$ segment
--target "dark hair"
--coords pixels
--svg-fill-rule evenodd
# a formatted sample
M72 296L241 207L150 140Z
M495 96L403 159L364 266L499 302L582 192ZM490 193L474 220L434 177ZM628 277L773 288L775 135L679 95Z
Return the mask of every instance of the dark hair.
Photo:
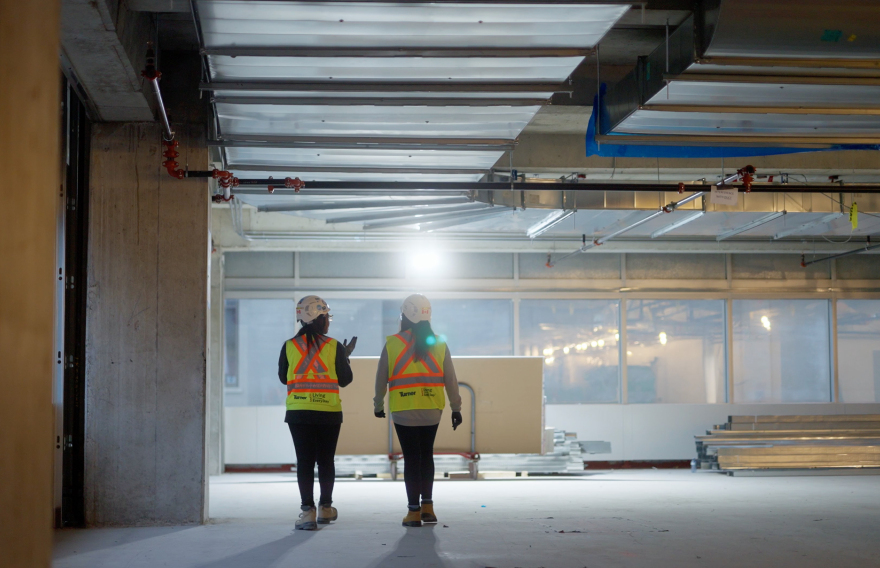
M412 322L402 314L401 319L401 332L411 330L413 334L415 345L415 360L422 361L428 353L430 346L436 344L436 337L432 329L429 321L423 321L416 323Z
M307 347L307 351L311 351L313 347L319 346L319 337L324 337L324 328L325 330L327 314L322 314L309 323L301 322L302 326L295 337L299 337L305 335Z

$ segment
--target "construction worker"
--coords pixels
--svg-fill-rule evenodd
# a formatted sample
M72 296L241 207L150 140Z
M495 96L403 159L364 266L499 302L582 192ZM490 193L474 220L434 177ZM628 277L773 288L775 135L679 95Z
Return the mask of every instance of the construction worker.
M338 518L337 509L331 506L335 475L334 456L343 418L339 388L350 384L353 377L348 357L354 349L357 337L341 344L326 335L332 318L328 304L318 296L310 295L301 299L296 306L296 319L303 325L294 338L286 341L282 348L279 360L279 379L287 386L286 413L285 421L289 427L295 448L297 463L297 477L301 500L301 514L295 524L297 530L315 530L318 524L328 524ZM314 469L317 462L321 494L317 509L314 500Z
M380 357L376 380L374 411L376 417L385 419L384 398L388 389L391 416L401 445L404 461L404 477L408 501L408 511L402 524L408 527L418 527L425 523L436 523L432 497L434 474L433 448L437 431L445 404L444 388L449 397L452 414L452 426L455 430L462 422L461 399L449 349L443 341L435 335L430 325L431 305L427 298L419 293L406 298L401 307L400 330L398 334L388 337Z

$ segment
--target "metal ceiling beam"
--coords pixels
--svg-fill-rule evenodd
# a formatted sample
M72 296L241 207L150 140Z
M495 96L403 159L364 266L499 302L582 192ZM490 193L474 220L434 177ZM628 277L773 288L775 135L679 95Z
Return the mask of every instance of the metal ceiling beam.
M321 137L277 137L263 141L240 139L236 137L235 139L207 140L207 146L226 147L295 149L305 148L312 149L346 149L353 150L368 149L401 150L492 151L507 151L515 148L516 140L495 139L439 138L391 138L373 137L369 138Z
M401 206L392 210L366 214L354 215L331 218L326 219L324 222L330 224L352 222L377 221L381 220L449 213L466 212L489 209L493 208L490 204L469 203L469 204L450 206Z
M438 191L434 190L412 191L401 191L391 193L387 191L348 191L324 190L316 192L310 192L309 196L321 198L324 197L347 197L351 198L364 197L386 197L390 196L399 197L418 197L449 196L467 196L470 192L460 191ZM266 189L236 188L234 192L236 196L246 196L250 195L263 196L269 195ZM272 195L296 195L298 192L291 188L275 187Z
M851 69L863 69L880 71L880 66L874 58L869 60L857 59L827 59L823 58L809 59L803 59L736 57L703 57L695 60L695 64L704 65L731 66L740 67L776 67L834 69L846 68Z
M844 213L831 213L820 218L820 219L783 230L775 234L773 238L775 240L781 239L791 235L835 220L844 216Z
M778 106L743 106L721 105L692 105L670 104L647 104L639 106L639 110L691 113L735 113L758 114L785 114L812 115L816 114L835 115L880 115L880 107L868 107L855 108L835 107L831 108L823 107L789 106L784 107Z
M686 73L677 75L664 75L664 79L670 83L680 82L756 84L797 84L831 86L880 86L880 77L817 76L767 75L719 74L697 73Z
M575 90L570 84L554 82L508 82L474 81L419 82L415 81L379 81L330 80L326 81L243 81L203 82L199 85L200 90L213 91L303 92L387 93L419 93L423 92L440 93L571 93Z
M407 205L442 205L468 203L469 199L465 196L433 199L401 201L397 202L385 200L337 201L321 203L282 204L274 205L258 206L258 212L288 212L348 209L377 208Z
M458 107L536 106L549 105L549 99L544 98L462 97L290 97L216 96L211 101L215 103L220 103L244 105L319 105L348 106L381 106Z
M551 213L538 223L528 228L526 232L527 236L532 239L542 234L571 216L575 214L575 210L570 210L566 211L562 210L558 210Z
M651 234L651 238L654 239L668 233L702 217L706 213L703 211L697 211L689 214L684 217L665 226L655 231Z
M338 57L355 58L471 58L479 57L484 58L585 57L594 53L594 48L538 47L478 47L466 48L451 46L425 47L404 47L394 48L369 46L351 47L295 46L273 47L211 47L201 50L202 55L210 56L247 57L313 57L334 58Z
M504 208L503 210L487 212L485 214L478 216L451 219L446 221L436 221L419 224L419 231L432 232L441 229L480 221L490 217L495 217L504 214L509 214L516 210L513 208Z
M422 182L348 181L311 181L306 185L305 190L322 190L326 189L355 191L359 190L410 191L425 190L468 191L477 190L500 191L563 191L586 192L660 192L679 193L678 184L643 183L543 182L447 182L433 180ZM880 185L862 184L841 185L837 184L756 184L751 185L751 193L855 193L880 194ZM235 171L274 171L297 174L297 166L240 166L230 165L229 169ZM247 186L276 184L284 180L240 179L240 183ZM684 192L698 192L707 191L711 186L698 184L684 185ZM741 189L741 186L734 186L730 189ZM412 172L426 170L406 170ZM450 172L454 170L440 170Z
M403 168L375 167L345 166L328 166L324 167L314 166L267 166L244 164L229 164L228 170L238 172L262 172L301 173L328 173L403 174L446 175L484 175L489 173L488 169L472 169L468 168L462 169L422 168L417 167ZM432 189L425 186L417 189L426 190ZM467 191L467 189L451 189L457 191ZM319 182L323 183L345 183L343 182ZM335 186L329 189L337 189ZM353 188L341 188L350 190ZM317 182L308 182L312 184Z
M363 227L366 230L405 226L440 221L484 216L492 214L496 214L495 208L490 206L489 208L483 208L469 212L459 212L432 214L421 215L417 217L413 216L406 218L384 221L379 221L371 223L365 223ZM509 211L513 208L503 208Z
M599 143L616 145L625 144L665 146L666 145L717 146L776 147L815 148L819 149L841 144L880 144L880 136L867 137L863 136L791 136L729 135L722 133L705 135L649 135L627 134L624 139L623 135L597 135L596 139Z
M785 211L781 212L775 212L761 217L751 222L721 234L716 237L716 241L721 241L750 230L775 220L785 215Z

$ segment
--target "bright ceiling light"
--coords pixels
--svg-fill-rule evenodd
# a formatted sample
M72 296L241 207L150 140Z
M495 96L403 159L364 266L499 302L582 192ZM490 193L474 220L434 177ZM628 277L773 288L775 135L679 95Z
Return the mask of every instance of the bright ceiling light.
M551 356L545 358L545 363L548 365L552 365L555 361L555 357Z
M553 352L554 351L552 347L548 347L543 350L543 354L546 356L552 356Z
M597 343L599 347L603 347L605 343L604 340L601 339L597 341Z
M592 347L596 347L598 346L598 342L597 341L594 341L590 342L590 344Z
M619 333L615 333L615 340L619 340L620 336Z
M563 348L563 353L567 355L570 351L570 348L567 346Z
M664 332L660 332L659 335L659 340L662 346L667 344L667 334Z
M771 328L771 324L769 319L766 315L761 317L761 322L763 326L764 327L769 331Z
M414 253L410 256L410 267L418 273L426 273L431 272L439 266L440 262L439 256L436 253L428 251L424 251L420 252Z

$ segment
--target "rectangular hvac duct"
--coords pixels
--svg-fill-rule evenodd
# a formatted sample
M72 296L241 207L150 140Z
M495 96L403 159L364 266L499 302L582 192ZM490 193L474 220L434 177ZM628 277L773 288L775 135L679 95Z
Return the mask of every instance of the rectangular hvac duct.
M819 1L763 3L752 0L715 0L703 4L703 10L685 21L663 45L641 60L634 71L610 90L604 102L610 119L600 130L604 133L640 135L638 144L664 143L663 136L705 137L720 145L740 140L742 136L756 137L752 145L763 145L797 144L798 140L814 143L880 143L880 65L880 28L873 24L877 9L857 0L844 0L833 4ZM752 9L763 16L749 19L748 27L740 17Z

